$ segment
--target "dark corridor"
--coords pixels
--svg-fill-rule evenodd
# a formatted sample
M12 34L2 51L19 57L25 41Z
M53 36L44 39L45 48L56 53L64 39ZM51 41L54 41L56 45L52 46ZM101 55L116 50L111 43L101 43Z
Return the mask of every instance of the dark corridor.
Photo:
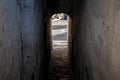
M73 76L75 80L120 80L120 23L120 0L0 0L0 80L46 80L50 79L59 80L61 76L61 80L71 80ZM52 59L51 53L59 54L59 57L64 54L65 50L63 49L60 51L50 51L52 50L50 37L51 33L48 26L52 25L49 20L52 15L59 13L64 13L70 16L71 20L69 25L71 29L69 37L68 47L69 47L68 51L70 59L67 59L64 55L64 58L54 58L59 61L56 61L62 63L56 63L56 65L52 65L53 67L58 66L59 68L52 68L53 72L49 70L51 69L50 64L55 59ZM66 34L65 32L59 35L63 41L63 39L61 35ZM65 44L65 42L59 41L60 43ZM55 39L57 37L55 34Z

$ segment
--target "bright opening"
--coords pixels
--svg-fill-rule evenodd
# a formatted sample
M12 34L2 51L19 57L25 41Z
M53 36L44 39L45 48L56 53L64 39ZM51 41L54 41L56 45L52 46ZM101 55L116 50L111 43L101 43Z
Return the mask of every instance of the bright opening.
M50 33L49 34L50 36L51 48L52 46L51 51L51 58L50 62L49 75L49 79L47 80L72 80L72 72L70 58L70 54L69 52L70 48L71 36L70 38L71 30L70 26L71 24L71 20L69 16L63 13L57 13L59 14L54 14L51 18L50 25L52 26L49 26Z
M68 34L68 21L69 17L65 14L63 13L59 13L61 14L54 14L52 17L51 23L52 27L51 25L52 37L52 49L58 49L59 47L59 49L63 48L67 48Z

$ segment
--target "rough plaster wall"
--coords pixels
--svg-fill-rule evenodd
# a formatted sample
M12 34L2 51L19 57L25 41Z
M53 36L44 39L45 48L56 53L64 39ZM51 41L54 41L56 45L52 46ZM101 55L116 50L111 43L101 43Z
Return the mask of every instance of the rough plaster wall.
M40 1L34 0L0 0L0 80L37 80L42 79L44 70L43 57L45 52L44 51L45 46L42 45L46 45L44 43L44 31L42 23L42 10L41 6L37 6L42 3Z
M22 34L23 48L23 67L24 65L23 70L24 68L23 76L24 80L38 80L39 78L39 67L42 66L41 63L42 58L41 56L43 55L44 51L44 46L41 45L44 45L43 42L44 44L43 39L42 41L44 34L43 36L43 31L44 31L41 24L42 24L39 18L41 18L41 13L38 12L37 10L38 10L37 7L38 7L35 1L36 0L22 0L21 3L22 4L21 7L22 10L21 11L22 30ZM40 14L38 16L37 12L38 13ZM41 75L40 77L42 77Z
M120 1L118 0L87 0L82 2L84 5L81 6L81 10L78 8L74 9L74 19L73 18L74 24L74 32L73 37L74 35L73 42L73 49L75 60L76 70L76 74L77 80L120 80L120 75L119 77L120 71L120 48L120 36L119 38L120 32L120 9ZM76 2L78 3L77 0ZM77 34L79 35L76 35Z
M19 10L16 0L0 0L0 80L20 80L21 78L21 59L20 61L21 57L21 50L20 29L19 18L20 20L19 14Z

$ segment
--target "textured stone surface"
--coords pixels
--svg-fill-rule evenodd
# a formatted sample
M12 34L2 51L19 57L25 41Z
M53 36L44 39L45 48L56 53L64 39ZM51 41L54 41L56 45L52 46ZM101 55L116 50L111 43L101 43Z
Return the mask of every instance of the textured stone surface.
M119 38L120 30L119 24L120 26L120 19L119 21L120 15L119 17L120 9L119 10L120 5L119 0L84 0L81 4L81 8L77 8L79 7L78 4L74 3L74 7L76 8L73 13L74 14L73 25L74 32L73 35L73 47L74 59L76 66L76 76L77 80L119 80L120 78L119 73L120 75L120 68L119 70L120 63L119 65L120 58L119 60L120 54L120 48L119 44L120 42ZM77 3L77 0L76 1Z
M19 11L19 7L16 0L11 1L9 0L3 1L5 0L0 0L0 80L21 80L21 68L22 70L21 65L21 43L20 26L19 22L20 20Z
M46 53L44 51L45 47L44 40L44 29L42 26L43 23L41 19L42 19L41 8L39 1L37 2L34 0L0 0L0 80L38 80L43 78L43 72L44 70L42 66L44 66L43 62L44 58L44 54L42 53Z

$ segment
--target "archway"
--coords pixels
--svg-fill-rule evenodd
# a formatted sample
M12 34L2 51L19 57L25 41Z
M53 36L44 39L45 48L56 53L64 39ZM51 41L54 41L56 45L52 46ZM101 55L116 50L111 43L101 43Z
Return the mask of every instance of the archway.
M49 45L51 52L50 50L50 54L51 60L50 58L49 74L49 80L57 79L55 80L57 80L65 78L66 79L72 79L72 73L71 62L70 57L71 55L70 50L72 49L70 49L72 45L71 44L72 40L71 42L71 26L72 22L70 17L66 14L62 13L60 13L52 15L48 23L48 36L49 40L48 41Z

